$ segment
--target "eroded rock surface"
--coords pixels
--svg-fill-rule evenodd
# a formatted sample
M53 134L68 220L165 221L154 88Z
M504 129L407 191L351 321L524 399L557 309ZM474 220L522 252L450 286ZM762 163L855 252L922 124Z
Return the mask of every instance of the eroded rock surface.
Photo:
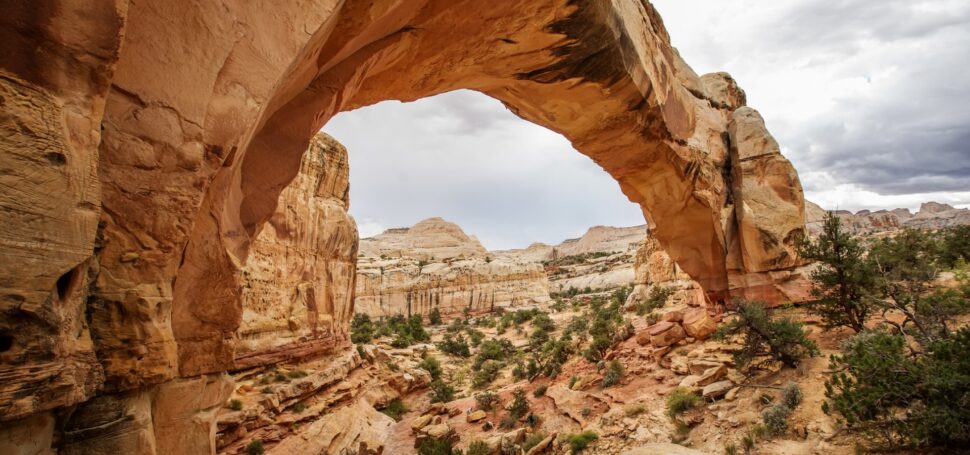
M549 299L549 284L541 264L511 259L489 254L476 238L468 236L458 225L433 217L410 228L393 229L374 237L361 240L361 256L358 260L355 311L375 317L418 314L426 315L435 307L443 314L491 311L496 308L543 302Z
M313 140L304 156L299 174L281 194L277 209L253 244L247 263L243 270L242 321L237 332L236 368L269 363L283 359L302 357L327 351L346 340L345 328L353 313L353 291L357 249L357 231L355 222L347 213L349 201L349 169L346 149L329 136L319 133Z

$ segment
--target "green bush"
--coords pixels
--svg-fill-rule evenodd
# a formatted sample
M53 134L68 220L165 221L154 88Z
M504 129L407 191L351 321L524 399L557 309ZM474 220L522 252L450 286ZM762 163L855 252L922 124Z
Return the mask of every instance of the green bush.
M457 357L466 358L471 356L470 348L464 337L460 334L454 335L454 336L450 333L446 333L443 338L442 341L436 344L439 350L446 353Z
M421 443L418 447L418 455L458 455L462 452L454 449L452 440L445 438L440 439L428 438L421 442Z
M788 419L792 412L792 409L783 404L777 404L764 411L762 415L763 422L769 433L775 436L783 435L788 430Z
M305 411L306 410L306 406L305 404L301 402L293 406L292 410L296 413L301 413Z
M789 383L781 389L781 403L785 406L793 410L800 404L803 398L802 392L797 384L793 383Z
M264 449L263 442L258 439L249 443L245 448L245 452L249 455L264 455Z
M400 421L403 415L409 411L403 401L399 399L395 399L387 403L388 404L380 411L390 417L396 421Z
M351 331L351 342L358 344L369 343L374 337L374 326L369 316L367 314L355 314L351 322L350 333Z
M235 411L239 411L243 409L243 404L240 400L236 399L231 399L228 404L228 408Z
M798 242L799 254L802 258L817 261L821 266L812 271L812 296L816 299L807 304L809 311L820 316L826 328L847 327L857 332L864 330L867 321L876 308L878 301L876 263L867 255L861 243L850 233L843 229L840 218L829 212L824 218L823 229L817 240L803 240Z
M293 379L306 377L307 375L306 371L300 370L293 370L286 373L289 378Z
M673 289L662 286L654 286L649 293L646 300L638 304L636 308L636 313L640 316L642 316L652 312L657 309L661 308L665 305L667 301L674 293Z
M590 443L598 439L598 436L594 431L586 430L581 433L570 435L568 440L572 453L575 454L579 453L586 449Z
M838 413L848 427L859 430L875 442L888 448L941 446L950 447L967 447L970 443L970 358L970 327L965 327L938 340L926 343L921 350L912 350L906 339L897 334L878 331L864 332L846 342L840 355L832 358L831 370L837 371L826 384L826 400L822 411Z
M430 325L435 326L442 324L442 317L440 311L438 307L434 307L428 314L428 320Z
M476 440L471 442L465 452L465 455L491 455L491 450L487 443L480 440Z
M526 453L530 450L536 446L545 439L548 435L544 432L538 431L527 436L522 444L521 450Z
M504 365L500 362L492 360L486 360L473 375L472 386L476 389L481 389L492 383L498 376Z
M548 388L549 387L545 384L541 384L535 388L533 392L533 396L537 398L544 396Z
M684 388L675 388L667 398L666 403L668 417L673 419L681 413L691 409L701 402L701 398L694 393Z
M803 358L817 355L818 351L816 344L807 337L801 323L789 318L774 319L762 302L743 302L739 304L737 317L714 333L714 339L723 340L734 334L740 334L743 338L742 347L734 352L735 361L739 368L745 366L758 355L765 354L794 368Z
M494 393L489 391L485 391L475 395L475 399L477 403L479 409L485 411L490 411L499 403L499 399L498 395Z
M454 389L449 385L440 379L432 381L430 385L432 391L431 400L432 403L448 403L454 399Z
M619 383L623 376L624 372L622 366L618 360L612 360L607 368L607 370L602 379L602 387L607 388Z
M961 225L948 228L943 232L942 237L939 261L943 267L951 269L957 267L961 262L966 263L970 262L970 225Z
M430 355L426 355L418 366L420 368L428 371L433 381L440 379L443 372L440 362L434 357Z
M513 418L518 419L526 415L530 409L525 390L521 388L518 388L513 391L513 397L508 407L509 413Z

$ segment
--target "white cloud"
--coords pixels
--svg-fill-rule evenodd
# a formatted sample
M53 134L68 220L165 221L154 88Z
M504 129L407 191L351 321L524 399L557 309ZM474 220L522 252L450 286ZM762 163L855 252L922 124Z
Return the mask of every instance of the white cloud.
M768 126L800 173L808 198L828 208L917 208L920 202L935 200L959 206L970 204L970 78L964 77L970 64L970 3L965 0L731 0L654 0L680 52L697 72L730 71L747 91L749 104L762 111ZM459 91L409 104L387 102L339 115L324 128L349 148L351 164L351 213L361 220L361 235L375 234L386 227L409 226L422 219L437 215L458 223L492 249L524 246L533 241L552 243L580 235L592 224L632 225L644 222L638 208L627 201L611 178L588 159L575 151L563 137L513 116L499 102L473 92Z

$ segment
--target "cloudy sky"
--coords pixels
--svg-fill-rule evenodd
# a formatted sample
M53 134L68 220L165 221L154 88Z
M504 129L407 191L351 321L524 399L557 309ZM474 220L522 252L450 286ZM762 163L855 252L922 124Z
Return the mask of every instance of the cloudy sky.
M684 58L699 74L728 70L747 91L749 104L762 112L768 125L798 169L808 198L827 208L860 209L915 207L927 199L970 207L970 7L968 0L653 0ZM573 150L565 138L512 116L500 103L477 93L462 91L410 103L387 102L337 116L324 129L349 147L351 166L351 210L364 237L436 215L458 223L491 249L523 247L534 241L553 243L582 234L590 225L642 225L640 210L626 200L613 180L588 159Z

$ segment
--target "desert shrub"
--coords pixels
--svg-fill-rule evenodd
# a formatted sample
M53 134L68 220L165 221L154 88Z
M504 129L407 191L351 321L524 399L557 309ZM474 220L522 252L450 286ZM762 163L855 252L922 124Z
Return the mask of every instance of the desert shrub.
M446 353L457 357L466 358L471 356L470 348L464 337L460 334L454 336L450 333L446 333L443 338L442 341L436 344L439 350Z
M724 454L727 455L738 455L738 449L736 444L732 442L728 443L725 443L724 448Z
M642 316L652 312L657 309L661 308L665 305L667 301L674 293L673 289L662 286L654 286L650 291L646 299L637 305L636 310L638 315Z
M531 434L526 437L522 444L521 450L526 453L530 450L536 446L541 442L548 436L545 432L539 431Z
M803 399L803 394L798 385L794 383L789 383L781 389L780 396L781 394L781 403L794 411Z
M483 341L479 347L479 351L476 357L474 367L477 368L482 364L489 360L498 361L504 361L517 351L508 339L492 339Z
M432 392L431 397L431 402L435 403L439 402L444 403L451 402L454 398L454 388L440 379L431 382L430 387Z
M840 355L832 357L832 369L837 371L826 384L826 400L822 411L838 413L848 427L859 430L878 444L891 448L903 446L918 447L938 446L963 447L970 445L970 358L970 326L921 346L922 350L914 350L901 335L881 331L863 332L845 343Z
M701 402L700 396L684 388L675 388L667 398L666 403L668 417L673 419L681 413L691 409Z
M539 362L537 365L537 370L546 376L551 378L555 378L561 370L563 364L568 361L570 357L574 352L570 335L565 333L558 339L550 340L544 344L539 354Z
M517 419L526 415L530 409L525 390L521 388L517 388L513 392L512 400L508 406L508 410L511 416Z
M511 429L515 427L519 420L510 415L505 415L507 416L503 417L498 426L503 429Z
M418 455L458 455L462 452L454 449L452 440L448 438L427 438L420 443L417 451Z
M578 380L578 377L576 376L571 376L568 383L569 388L572 389Z
M547 332L553 332L556 328L555 324L546 312L537 312L532 319L532 322L534 330L541 330Z
M768 431L771 435L778 436L784 434L788 428L788 419L792 412L792 409L783 404L779 404L772 406L763 412L762 417L763 422Z
M465 450L465 455L491 455L491 450L487 443L483 441L479 440L475 440L468 445L466 452Z
M815 300L807 304L809 311L820 316L826 328L847 327L859 333L866 328L865 324L875 309L877 301L877 276L875 262L867 256L863 245L850 233L843 229L840 218L830 212L825 216L822 232L816 240L803 240L798 243L799 254L802 258L817 261L821 266L812 271L812 295Z
M440 362L434 357L430 355L425 355L422 361L418 366L418 367L428 371L431 376L432 380L436 380L440 379L443 372Z
M307 406L303 403L297 403L297 404L293 406L292 410L297 413L301 413L305 411Z
M743 338L742 347L734 352L735 363L740 367L745 366L758 355L765 354L794 368L802 358L816 355L818 351L816 344L807 337L801 323L789 318L774 319L769 311L762 302L744 302L739 304L737 317L727 324L718 329L714 336L717 339L723 340L731 335L740 334Z
M641 403L631 403L624 405L623 410L625 415L629 417L633 417L641 414L647 411L647 409L645 405Z
M273 393L273 392L272 388L268 387L265 387L261 389L261 393L265 394L269 394Z
M400 421L402 417L408 410L406 406L401 399L394 399L387 403L387 405L380 411L390 417L396 421Z
M488 360L479 366L478 370L473 374L472 384L473 388L478 389L484 388L493 382L497 377L503 367L503 363L493 360Z
M288 377L292 379L302 378L307 376L306 372L302 370L293 370L286 373L287 377Z
M350 329L351 335L351 341L358 344L365 343L369 343L374 337L374 326L369 316L365 314L358 313L353 316Z
M470 345L474 347L478 347L484 339L485 337L484 333L476 329L468 326L465 330L469 338Z
M499 403L499 399L498 395L494 393L489 391L485 391L475 395L475 399L479 409L486 411L490 411Z
M442 317L440 311L438 307L434 307L428 314L428 319L429 325L436 326L442 324Z
M570 321L570 322L564 330L564 334L570 334L574 335L581 336L586 334L588 330L589 324L588 318L584 316L574 316Z
M588 333L591 339L590 343L584 351L583 355L589 362L597 362L602 359L606 352L622 340L617 338L618 330L623 323L621 306L615 302L607 306L601 299L593 299L591 305L593 312L593 321L589 328Z
M619 383L623 376L624 372L622 366L618 360L612 360L607 368L602 380L602 387L607 388Z
M249 455L264 455L264 448L262 440L256 439L248 444L245 448L245 452Z
M545 384L541 384L533 390L533 396L537 398L544 396L548 388L549 387Z
M243 409L243 404L240 400L236 399L231 399L228 404L228 408L235 411L238 411Z
M962 262L963 264L970 262L970 225L961 225L948 228L942 233L941 244L939 258L940 266L947 268L955 268Z
M598 436L594 431L586 430L581 433L570 435L568 439L571 451L573 454L580 453L588 447L590 443L598 439Z

